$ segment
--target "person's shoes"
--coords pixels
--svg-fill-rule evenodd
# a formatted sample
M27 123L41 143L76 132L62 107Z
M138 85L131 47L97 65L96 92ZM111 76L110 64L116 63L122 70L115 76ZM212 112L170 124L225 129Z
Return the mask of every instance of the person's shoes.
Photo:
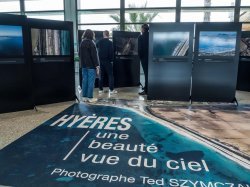
M97 98L88 98L88 101L89 103L93 103L97 101Z
M105 92L103 90L98 90L100 91L97 93L101 94Z
M109 90L109 93L112 94L117 94L118 93L117 90L111 90L113 91Z
M79 95L81 95L82 90L79 84L77 88Z
M148 94L144 91L143 91L137 94L141 95L146 95Z
M81 101L84 102L88 101L88 98L87 97L83 97L82 96Z

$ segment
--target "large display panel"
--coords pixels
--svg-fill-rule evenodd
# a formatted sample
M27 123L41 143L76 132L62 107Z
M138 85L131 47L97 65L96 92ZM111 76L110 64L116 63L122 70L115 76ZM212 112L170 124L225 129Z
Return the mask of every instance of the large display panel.
M250 91L250 32L248 31L243 31L241 35L240 50L240 55L238 71L237 86L237 90L248 91Z
M31 40L30 43L31 48L30 53L33 62L32 66L33 76L33 88L35 104L37 105L42 104L46 104L58 102L71 100L75 99L75 84L74 61L73 36L73 26L72 22L65 22L48 20L36 19L28 19L28 22Z
M150 24L149 41L149 53L148 84L148 99L172 100L189 101L190 99L191 76L192 68L192 57L194 24L190 23L152 23Z
M235 100L235 96L237 77L238 67L239 51L241 23L197 23L195 28L196 32L194 56L193 70L192 79L192 90L191 97L192 101L219 102L232 102Z
M29 48L28 45L28 38L26 20L25 16L6 14L1 14L0 17L0 89L0 113L7 112L11 112L20 110L31 109L34 107L32 96L31 71L30 61L28 53Z
M115 87L125 87L138 86L140 83L140 63L138 55L138 38L140 34L139 32L116 31L115 31L113 31L113 36L114 54L115 58L114 59L114 64L113 68L114 74L114 81Z

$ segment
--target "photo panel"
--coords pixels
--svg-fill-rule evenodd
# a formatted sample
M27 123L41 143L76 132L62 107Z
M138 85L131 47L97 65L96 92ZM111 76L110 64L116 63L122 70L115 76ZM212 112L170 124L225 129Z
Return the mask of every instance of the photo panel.
M189 45L189 32L154 32L153 35L153 57L157 57L161 58L175 56L173 57L182 56L186 56L188 55Z
M250 37L245 37L247 38L241 38L240 45L240 56L246 57L250 57Z
M22 56L24 55L23 42L22 26L16 26L4 25L0 25L0 57L11 57Z
M237 32L235 31L201 31L200 34L199 43L198 56L235 56L236 52L235 53L236 48Z
M33 28L31 29L32 47L32 54L35 56L65 56L70 55L70 32L66 30L61 30L43 29L39 29Z
M115 47L116 55L138 55L138 38L135 38L126 36L123 36L115 38Z

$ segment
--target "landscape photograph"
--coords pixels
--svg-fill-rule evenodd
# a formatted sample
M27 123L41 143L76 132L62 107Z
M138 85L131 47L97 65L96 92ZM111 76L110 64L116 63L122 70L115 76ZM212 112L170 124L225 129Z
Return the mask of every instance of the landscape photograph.
M33 28L31 29L32 45L32 54L35 56L45 56L49 55L53 56L64 55L69 55L70 53L70 36L69 31L63 30L42 29L37 29Z
M202 31L201 33L200 31L199 45L199 49L198 56L235 56L236 41L236 37L237 33L236 32L220 31Z
M20 26L14 26L4 25L0 25L0 56L6 57L13 56L21 56L24 54L23 49L23 42L22 27Z
M155 57L159 57L178 56L187 56L188 52L189 44L189 32L154 32L153 35L153 56Z

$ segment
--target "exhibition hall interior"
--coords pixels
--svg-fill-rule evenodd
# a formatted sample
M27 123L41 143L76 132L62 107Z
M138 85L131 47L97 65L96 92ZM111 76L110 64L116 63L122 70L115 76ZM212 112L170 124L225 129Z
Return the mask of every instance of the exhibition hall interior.
M0 0L0 186L31 187L130 187L158 186L173 187L250 187L250 0L109 0L105 1L95 0ZM110 60L104 61L100 51L109 51ZM111 45L110 50L106 46L101 48L104 41ZM94 67L85 66L88 59ZM94 54L97 58L98 65L94 64ZM89 35L93 30L94 38ZM103 90L98 88L103 83Z

